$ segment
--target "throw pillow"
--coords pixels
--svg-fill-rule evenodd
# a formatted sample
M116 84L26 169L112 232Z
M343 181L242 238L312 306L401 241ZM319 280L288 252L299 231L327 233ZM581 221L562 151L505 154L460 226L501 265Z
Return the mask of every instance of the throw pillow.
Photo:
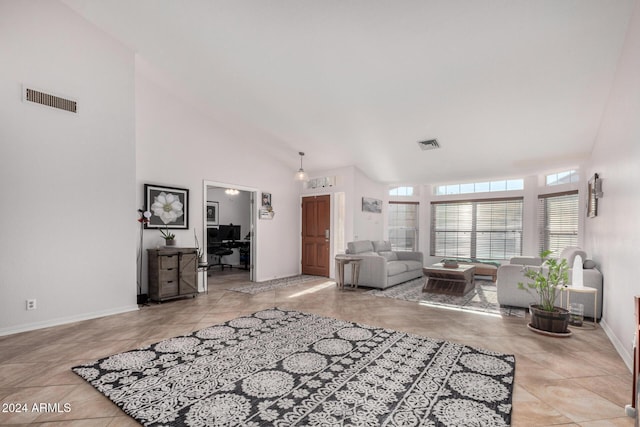
M383 252L391 251L392 250L391 243L388 241L376 241L374 242L373 243L373 250L378 253Z
M583 266L584 269L592 269L596 267L596 263L592 260L588 259L584 261Z
M395 252L389 251L382 251L377 253L379 254L379 255L384 257L387 261L393 261L398 260L397 254Z

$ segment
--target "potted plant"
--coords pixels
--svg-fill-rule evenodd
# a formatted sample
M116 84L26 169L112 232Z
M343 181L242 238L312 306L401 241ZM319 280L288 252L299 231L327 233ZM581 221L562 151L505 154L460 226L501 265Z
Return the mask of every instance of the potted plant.
M162 238L165 239L165 245L168 246L175 246L175 234L171 233L168 229L168 227L165 227L165 229L160 229L161 235L162 233Z
M539 267L524 266L524 275L533 282L525 284L521 282L517 286L530 293L536 293L538 298L538 304L530 304L529 310L531 314L530 327L536 330L558 334L568 334L569 311L555 305L557 299L561 292L568 286L568 267L566 259L558 260L550 257L551 251L546 250L541 253L543 264Z

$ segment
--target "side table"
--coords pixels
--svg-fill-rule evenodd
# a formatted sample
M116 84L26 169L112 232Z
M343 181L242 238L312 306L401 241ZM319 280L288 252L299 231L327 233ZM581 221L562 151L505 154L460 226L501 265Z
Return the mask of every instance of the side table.
M568 286L565 290L567 295L567 299L566 308L570 310L570 298L572 292L579 293L590 293L594 295L594 309L593 326L594 330L597 326L597 318L598 312L597 297L598 289L594 288L583 286L585 287L576 287Z
M363 258L359 257L347 256L343 255L339 255L335 257L336 269L336 285L340 290L344 290L344 271L345 265L350 263L352 264L351 279L351 287L357 288L358 284L360 264Z

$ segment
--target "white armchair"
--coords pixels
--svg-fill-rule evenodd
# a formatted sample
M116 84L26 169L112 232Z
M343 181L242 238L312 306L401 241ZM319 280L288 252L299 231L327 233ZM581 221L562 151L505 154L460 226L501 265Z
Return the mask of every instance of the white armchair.
M528 308L530 303L537 303L536 296L518 288L518 282L528 283L529 279L524 276L524 267L529 266L541 266L541 257L515 257L510 260L509 264L505 264L498 268L497 277L497 300L500 305ZM559 259L566 259L569 267L573 266L574 260L578 254L585 260L583 264L583 286L597 289L598 312L595 314L598 320L602 315L603 276L593 263L588 260L585 252L577 247L567 247L560 253ZM571 303L580 303L584 305L584 316L594 318L594 302L593 295L576 293L571 296ZM569 285L572 285L572 269L569 268Z

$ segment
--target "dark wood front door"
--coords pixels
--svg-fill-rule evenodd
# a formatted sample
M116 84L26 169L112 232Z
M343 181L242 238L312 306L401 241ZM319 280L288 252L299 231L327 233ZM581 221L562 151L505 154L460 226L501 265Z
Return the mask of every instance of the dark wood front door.
M306 197L302 198L302 273L305 274L329 277L330 261L330 195Z

